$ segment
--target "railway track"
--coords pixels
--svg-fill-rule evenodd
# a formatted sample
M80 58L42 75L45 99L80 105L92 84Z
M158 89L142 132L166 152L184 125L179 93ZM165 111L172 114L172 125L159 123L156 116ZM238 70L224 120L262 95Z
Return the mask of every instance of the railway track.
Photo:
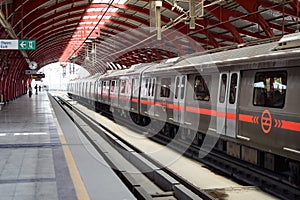
M110 130L96 122L84 113L63 99L58 97L53 97L61 106L82 132L98 152L106 161L114 171L129 189L135 195L137 199L200 199L210 200L214 199L212 196L190 184L178 176L162 166L141 152L132 145L128 144L125 140L123 140Z
M208 166L246 185L254 185L271 194L281 199L300 199L299 189L288 184L274 174L270 174L269 172L254 167L245 162L231 158L223 154L216 151L211 152L211 153L203 158L199 159L199 148L192 145L185 153L185 155L206 164ZM217 189L209 190L202 190L191 184L183 178L177 175L146 155L143 154L131 144L130 144L117 135L113 133L105 127L101 127L116 139L115 140L120 141L127 146L118 148L127 150L124 156L130 160L128 156L128 152L134 152L144 156L142 157L154 166L152 174L146 173L147 178L153 181L155 170L159 170L165 174L173 180L171 185L169 182L167 187L158 185L168 191L161 196L175 194L177 193L174 198L178 198L177 185L180 185L188 191L202 199L222 199L222 191ZM93 128L101 125L91 119L66 101L61 98L58 101L64 105L67 105L68 109L71 109L79 115L84 116ZM162 144L168 144L171 139L160 134L156 134L155 137L151 137L151 139ZM174 146L174 150L181 147L182 143L178 141ZM189 195L184 195L179 198L180 200L183 196L183 199L190 198ZM143 171L149 171L148 167L144 168L139 168ZM141 166L141 164L134 164L137 166ZM157 196L161 195L154 195L151 197ZM116 174L121 173L117 171ZM125 178L119 177L123 180ZM94 141L91 138L90 141Z

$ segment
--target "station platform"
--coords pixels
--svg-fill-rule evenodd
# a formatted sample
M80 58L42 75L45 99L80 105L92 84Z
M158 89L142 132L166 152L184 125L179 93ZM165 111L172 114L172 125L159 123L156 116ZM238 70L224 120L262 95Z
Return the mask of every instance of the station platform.
M45 91L31 97L25 95L5 105L0 112L0 200L28 200L39 199L52 200L59 199L67 200L82 199L86 200L91 199L135 199L132 193L126 188L113 171L108 167L103 158L91 148L85 138L81 138L78 130L69 119L48 96Z

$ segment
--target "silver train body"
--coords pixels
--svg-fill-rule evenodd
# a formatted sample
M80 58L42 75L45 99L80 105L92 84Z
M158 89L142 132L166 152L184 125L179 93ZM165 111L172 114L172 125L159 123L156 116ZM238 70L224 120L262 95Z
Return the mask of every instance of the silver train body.
M162 132L170 138L174 138L178 130L183 129L181 140L192 140L192 144L201 146L206 136L219 137L214 148L244 161L281 173L289 173L289 180L294 184L300 185L300 108L299 104L300 84L300 48L282 48L276 49L278 43L265 44L209 54L201 54L171 59L156 63L140 64L124 70L115 71L94 77L71 81L68 86L69 95L81 102L91 106L98 111L104 110L113 112L144 126L155 122L163 125Z

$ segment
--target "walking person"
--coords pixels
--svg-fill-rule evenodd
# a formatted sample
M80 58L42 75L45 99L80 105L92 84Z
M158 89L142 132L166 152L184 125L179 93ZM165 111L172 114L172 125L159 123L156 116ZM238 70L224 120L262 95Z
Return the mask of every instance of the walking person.
M34 87L36 92L35 93L37 96L38 92L38 87L36 83L35 87Z
M29 95L30 99L32 95L32 88L30 84L28 89Z

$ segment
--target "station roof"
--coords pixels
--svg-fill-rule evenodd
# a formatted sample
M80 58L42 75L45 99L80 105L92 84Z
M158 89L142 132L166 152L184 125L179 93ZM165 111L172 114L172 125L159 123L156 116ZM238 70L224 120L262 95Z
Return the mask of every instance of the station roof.
M1 40L9 39L18 40L36 40L36 50L17 50L1 49L0 58L0 76L12 69L15 74L22 74L27 69L30 61L38 62L38 69L50 63L60 62L63 67L69 61L75 62L85 68L92 74L104 72L108 69L120 69L127 68L134 64L144 62L150 62L184 55L205 50L219 51L249 45L253 45L277 40L286 34L298 31L300 5L298 0L171 0L156 1L142 0L37 0L33 1L27 0L0 0L1 8L0 19L1 25L0 29Z

